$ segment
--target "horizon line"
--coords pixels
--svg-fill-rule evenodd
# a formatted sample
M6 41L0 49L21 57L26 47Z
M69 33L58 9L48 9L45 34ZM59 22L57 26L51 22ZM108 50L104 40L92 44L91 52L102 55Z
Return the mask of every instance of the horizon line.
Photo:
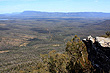
M83 12L87 13L85 12L90 13L110 13L110 12L104 12L92 11L76 11L78 12L74 11L67 12L65 11L66 12L62 11L63 12L59 11L42 11L30 10L27 10L23 11L13 12L1 13L0 14L12 14L16 13L14 14L18 13L22 13L28 11L32 12L30 11L37 12L41 12L54 13L85 13Z

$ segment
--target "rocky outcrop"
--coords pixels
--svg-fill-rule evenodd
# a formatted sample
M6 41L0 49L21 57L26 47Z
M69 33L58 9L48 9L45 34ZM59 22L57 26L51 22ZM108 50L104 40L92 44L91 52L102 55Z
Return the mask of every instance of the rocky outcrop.
M98 37L96 37L96 41L99 42L102 47L110 47L110 38Z
M88 36L88 39L83 39L83 41L85 44L87 48L88 56L88 58L91 62L93 66L96 70L96 72L101 73L106 72L104 73L109 73L110 71L110 38L98 37L94 38L90 36Z

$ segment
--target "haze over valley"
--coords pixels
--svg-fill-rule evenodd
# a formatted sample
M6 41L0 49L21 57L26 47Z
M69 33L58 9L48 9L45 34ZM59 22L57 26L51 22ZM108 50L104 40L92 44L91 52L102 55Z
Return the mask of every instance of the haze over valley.
M47 72L54 73L69 73L74 72L72 73L77 73L78 71L82 73L91 72L97 72L97 69L96 69L92 67L92 63L88 60L88 51L86 47L82 41L80 41L90 35L94 36L92 37L101 36L110 38L110 14L109 7L110 7L109 3L110 1L106 0L101 0L103 1L97 0L90 0L90 2L87 0L83 1L79 0L75 1L71 0L52 0L54 1L46 0L48 1L40 0L18 0L20 1L14 0L0 0L0 52L0 73L30 73L28 72L35 73L43 73Z

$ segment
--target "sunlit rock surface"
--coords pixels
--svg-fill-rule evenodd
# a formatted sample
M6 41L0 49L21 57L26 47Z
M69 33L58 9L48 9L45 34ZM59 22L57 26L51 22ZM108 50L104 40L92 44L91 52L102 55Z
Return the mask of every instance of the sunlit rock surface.
M96 41L99 42L102 47L110 47L110 38L98 37L96 37Z
M91 62L93 66L97 71L99 73L104 73L102 72L109 73L110 71L110 38L99 37L93 38L92 36L88 36L88 39L81 40L85 43L85 44L87 48L88 56L88 58Z

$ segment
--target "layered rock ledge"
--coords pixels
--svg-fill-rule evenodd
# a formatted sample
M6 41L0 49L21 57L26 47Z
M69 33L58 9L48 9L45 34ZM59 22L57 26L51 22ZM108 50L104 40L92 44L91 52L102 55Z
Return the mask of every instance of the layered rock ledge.
M88 56L88 58L91 62L93 66L97 71L97 72L101 73L106 72L104 73L109 73L110 71L110 38L99 37L93 38L92 36L88 36L88 39L84 39L82 40L85 44L87 48Z

